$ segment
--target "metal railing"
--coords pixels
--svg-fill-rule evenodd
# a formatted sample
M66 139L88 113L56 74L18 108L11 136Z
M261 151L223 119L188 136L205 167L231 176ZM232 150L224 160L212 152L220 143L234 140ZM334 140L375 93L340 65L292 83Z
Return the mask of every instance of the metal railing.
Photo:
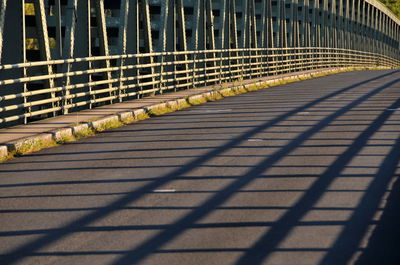
M393 68L400 68L400 61L383 55L367 52L334 48L312 48L238 49L153 53L94 57L0 65L0 73L4 74L12 70L16 78L0 80L0 89L4 91L0 97L0 124L4 125L9 122L20 120L26 122L33 118L44 118L96 107L102 105L115 103L140 97L202 86L219 85L229 82L252 79L285 73L324 68L359 67L379 66ZM42 74L41 68L51 66L51 74ZM55 83L54 87L48 86Z

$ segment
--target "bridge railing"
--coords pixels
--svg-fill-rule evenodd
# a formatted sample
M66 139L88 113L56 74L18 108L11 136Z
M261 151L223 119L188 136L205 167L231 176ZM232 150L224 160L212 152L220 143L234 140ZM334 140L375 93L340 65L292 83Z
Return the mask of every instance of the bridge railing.
M214 50L158 53L106 56L34 62L6 65L0 65L0 72L13 71L13 76L18 72L17 78L0 80L0 86L3 91L20 91L16 93L4 94L0 98L0 124L4 124L22 119L26 122L33 119L66 114L72 112L141 97L151 95L203 86L218 85L239 80L255 79L278 74L324 68L359 67L379 66L392 68L400 67L400 61L378 54L367 52L334 48L312 48L238 49ZM44 67L51 68L50 74L44 74L39 70Z

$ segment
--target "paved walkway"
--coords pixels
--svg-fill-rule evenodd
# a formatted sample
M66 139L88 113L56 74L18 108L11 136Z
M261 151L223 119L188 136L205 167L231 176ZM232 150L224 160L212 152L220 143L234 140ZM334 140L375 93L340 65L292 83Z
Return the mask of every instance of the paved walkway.
M0 264L91 264L258 265L332 265L345 264L368 265L400 265L399 195L400 191L399 169L400 153L400 71L387 70L344 73L275 87L197 106L102 133L93 137L12 160L0 165Z

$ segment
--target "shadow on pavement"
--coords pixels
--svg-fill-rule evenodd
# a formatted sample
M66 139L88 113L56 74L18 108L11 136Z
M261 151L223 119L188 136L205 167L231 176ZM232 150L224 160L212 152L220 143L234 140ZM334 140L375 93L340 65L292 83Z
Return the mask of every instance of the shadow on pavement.
M382 215L378 224L374 230L368 245L355 264L358 265L372 264L387 265L400 265L400 178L398 177L392 188ZM399 149L397 149L397 156L399 153Z
M165 226L150 226L88 227L94 222L126 207L145 195L167 183L177 179L208 161L239 145L243 141L283 121L299 112L303 111L337 95L374 80L396 73L391 72L342 89L297 108L242 134L225 144L208 152L168 174L160 178L153 179L141 187L125 194L120 198L109 204L77 219L66 225L55 230L31 231L33 234L44 233L30 242L0 256L0 264L12 264L18 262L25 257L39 255L41 250L55 242L71 234L81 231L100 231L154 229L160 229L160 231L130 251L118 252L122 255L112 264L138 264L151 254L159 252L163 246L177 237L189 228L198 227L217 227L268 226L272 227L264 234L249 249L242 249L243 254L236 264L250 265L259 265L268 257L287 236L291 229L298 224L306 213L312 209L332 182L349 163L360 151L374 133L381 129L394 112L384 111L357 137L348 146L345 152L334 160L311 186L287 212L275 222L244 223L197 224L198 221L223 205L229 198L255 179L260 177L266 170L298 148L314 135L326 128L329 124L383 90L399 82L399 79L393 80L357 98L310 127L293 139L286 146L281 146L273 154L251 168L244 174L234 179L231 183L217 191L197 207L173 223ZM342 247L342 241L346 240L348 248L348 253L353 253L372 218L371 213L375 213L379 202L385 191L387 185L396 170L400 158L398 152L400 147L398 142L392 149L380 168L383 178L378 178L371 184L360 204L360 209L355 209L354 214L348 222L332 223L345 225L344 231L358 226L360 230L355 231L355 237L348 242L345 234L340 235L333 247L329 249L325 260L329 259L329 255ZM399 199L392 194L391 201L387 206L381 222L374 235L378 242L385 240L386 231L379 228L388 225L394 227L399 219L395 209ZM382 252L377 245L371 245L360 259L368 259L368 255ZM371 202L374 207L365 214L362 208L369 207ZM400 102L396 101L390 108L398 108ZM395 247L388 251L395 256ZM343 261L348 260L349 256L343 255ZM366 218L359 227L360 218ZM320 225L319 221L308 225ZM399 182L393 188L398 190ZM398 238L393 238L394 242L398 242ZM80 255L71 251L71 255ZM329 264L323 260L321 264ZM334 264L344 264L340 262Z

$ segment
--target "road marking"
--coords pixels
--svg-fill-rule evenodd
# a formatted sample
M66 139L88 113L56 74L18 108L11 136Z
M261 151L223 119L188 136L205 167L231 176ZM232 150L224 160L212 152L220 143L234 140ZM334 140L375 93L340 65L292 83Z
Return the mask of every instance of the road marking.
M248 139L249 142L253 142L264 141L263 139Z
M159 189L161 190L153 190L154 193L172 193L177 191L172 189L167 189L163 190Z
M230 112L233 110L231 109L206 109L204 110L191 110L191 112L197 112L202 113L207 112L205 113L220 112Z
M386 109L389 111L399 111L400 109L400 108L395 108L397 109Z
M309 112L300 112L297 114L302 115L308 115L311 113Z

